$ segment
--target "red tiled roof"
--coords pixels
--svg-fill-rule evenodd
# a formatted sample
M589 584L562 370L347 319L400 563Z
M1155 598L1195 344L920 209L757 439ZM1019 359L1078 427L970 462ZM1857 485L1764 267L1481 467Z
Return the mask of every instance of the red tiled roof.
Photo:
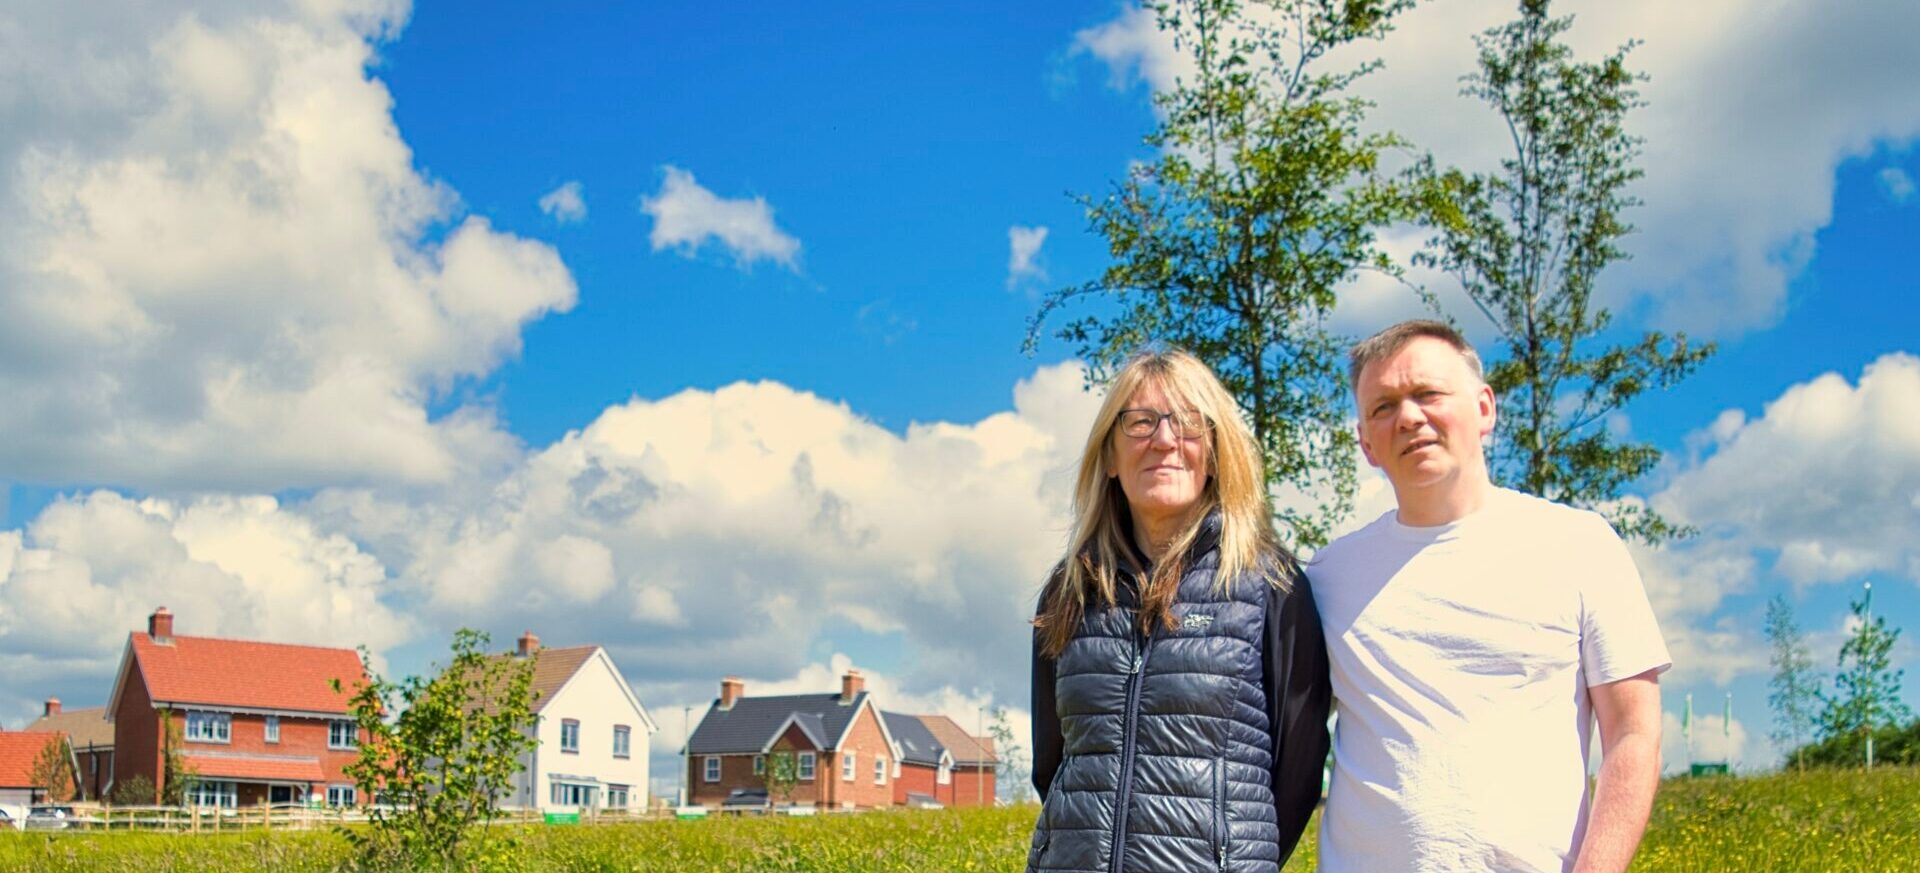
M536 696L531 710L538 714L554 696L578 671L598 647L593 645L559 648L542 648L538 650L532 680L532 689Z
M978 765L997 761L990 737L976 737L969 734L955 721L945 715L922 715L918 717L941 744L946 747L957 765Z
M27 726L27 731L53 731L67 734L75 747L84 747L91 743L96 748L112 748L115 742L113 725L106 720L104 707L66 710L52 716L43 716Z
M347 713L352 691L366 679L356 652L346 649L182 636L173 636L168 644L155 643L147 633L135 632L129 635L137 669L143 677L150 697L157 703L196 703L216 706L326 713ZM335 693L329 685L332 679L340 678L344 690Z
M261 756L234 756L186 753L183 760L199 777L259 781L324 782L327 778L317 759Z
M39 787L32 782L30 775L35 758L48 744L59 738L59 733L42 731L0 731L0 788L28 788Z

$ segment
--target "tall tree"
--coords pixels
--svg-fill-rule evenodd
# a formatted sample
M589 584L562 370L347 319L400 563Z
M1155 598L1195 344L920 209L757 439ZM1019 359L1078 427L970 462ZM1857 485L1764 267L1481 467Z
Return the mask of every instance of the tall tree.
M1777 748L1788 750L1788 765L1800 770L1805 764L1801 751L1811 738L1816 721L1821 679L1816 672L1803 635L1794 618L1792 609L1784 595L1777 595L1768 602L1764 627L1770 644L1770 662L1772 669L1768 701L1774 715L1770 735Z
M1504 124L1513 150L1494 174L1469 174L1456 169L1434 174L1436 236L1415 262L1440 268L1458 279L1475 308L1496 327L1500 340L1488 377L1502 404L1491 461L1497 481L1560 502L1602 509L1623 534L1653 544L1689 533L1643 505L1618 500L1623 486L1653 469L1662 455L1654 445L1625 440L1608 431L1609 419L1646 390L1669 387L1695 370L1714 346L1691 344L1683 333L1648 332L1626 343L1611 344L1612 315L1595 297L1605 268L1628 256L1619 243L1633 229L1623 214L1641 202L1626 191L1640 176L1641 141L1623 127L1629 111L1642 104L1635 85L1645 78L1627 69L1632 42L1594 63L1578 62L1560 38L1573 19L1550 17L1548 0L1521 0L1519 19L1476 36L1479 69L1466 77L1463 93L1491 104Z
M1826 700L1820 723L1823 739L1852 733L1866 738L1876 729L1898 725L1914 716L1901 699L1901 684L1904 671L1892 667L1891 652L1901 630L1888 628L1884 616L1873 616L1871 610L1871 590L1869 586L1861 600L1851 602L1852 613L1856 620L1854 629L1842 646L1837 661L1834 695Z
M1019 745L1004 708L996 706L991 711L991 721L987 729L994 746L996 784L1006 791L1008 797L1015 803L1024 803L1028 798L1031 785L1029 781L1030 772L1025 760L1025 750Z
M1328 71L1328 53L1351 43L1380 39L1413 0L1181 0L1153 4L1160 25L1194 69L1154 99L1164 121L1144 140L1159 156L1138 166L1103 199L1081 198L1092 230L1107 238L1113 261L1098 279L1049 294L1028 326L1030 352L1050 315L1080 300L1104 304L1055 331L1090 365L1090 382L1103 382L1133 351L1153 343L1178 345L1208 363L1239 402L1262 448L1270 485L1297 491L1316 504L1311 510L1280 509L1279 517L1299 545L1317 546L1353 505L1355 440L1344 386L1343 341L1325 328L1339 285L1360 270L1399 271L1374 242L1378 228L1414 214L1413 189L1382 173L1381 152L1404 145L1395 135L1362 131L1369 103L1347 93L1351 83L1378 67L1378 61Z

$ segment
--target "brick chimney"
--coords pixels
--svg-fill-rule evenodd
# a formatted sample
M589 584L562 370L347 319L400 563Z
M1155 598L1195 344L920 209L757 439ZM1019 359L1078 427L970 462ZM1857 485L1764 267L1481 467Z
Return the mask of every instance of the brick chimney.
M173 616L164 606L160 606L150 615L148 633L153 642L161 644L171 644L173 635Z
M730 710L735 702L744 696L744 681L737 676L727 676L722 679L719 709L723 710Z
M50 717L60 714L61 710L61 701L56 697L50 697L45 702L44 716Z
M842 689L840 702L844 705L851 704L864 687L864 679L859 670L850 668L842 676Z
M517 656L523 658L529 657L540 648L539 638L528 629L518 640Z

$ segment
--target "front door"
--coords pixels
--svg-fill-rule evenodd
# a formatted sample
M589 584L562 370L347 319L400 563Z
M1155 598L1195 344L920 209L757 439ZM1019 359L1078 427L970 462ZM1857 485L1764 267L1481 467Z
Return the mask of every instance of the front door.
M276 806L286 804L297 804L304 801L303 792L296 786L272 785L269 791L269 803Z

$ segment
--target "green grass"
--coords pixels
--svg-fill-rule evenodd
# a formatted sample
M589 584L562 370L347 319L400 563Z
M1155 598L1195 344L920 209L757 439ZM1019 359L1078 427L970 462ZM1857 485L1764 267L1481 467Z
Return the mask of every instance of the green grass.
M871 871L1020 871L1035 808L964 811L912 811L790 819L721 819L568 827L514 827L524 844L512 867L538 871L802 871L809 873ZM1920 869L1920 768L1881 768L1872 772L1828 771L1737 779L1676 780L1664 784L1634 870L1638 871L1884 871ZM344 840L328 831L213 835L0 833L0 871L122 871L144 873L259 870L293 873L342 870L348 853ZM1286 870L1312 870L1312 829Z

